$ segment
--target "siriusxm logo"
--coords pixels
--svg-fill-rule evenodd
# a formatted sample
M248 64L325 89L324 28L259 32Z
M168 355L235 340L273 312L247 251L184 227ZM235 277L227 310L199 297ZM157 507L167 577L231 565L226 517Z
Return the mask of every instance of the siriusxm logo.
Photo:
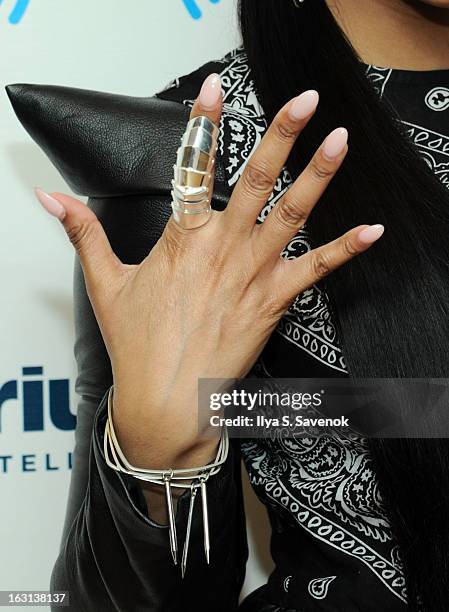
M17 25L22 19L28 7L30 0L14 0L14 4L8 19L10 24ZM0 4L1 6L5 0L0 0Z
M62 470L72 470L72 447L73 441L70 436L57 444L52 442L48 453L41 447L41 436L26 435L30 432L42 434L46 440L55 435L55 430L70 432L75 429L76 418L70 411L70 382L66 379L49 380L44 377L43 367L22 367L22 376L17 380L8 380L0 388L0 474L10 475L46 472L58 473ZM6 425L12 423L11 416L15 421L13 430L7 429ZM17 435L16 422L25 434ZM28 448L24 450L24 442Z
M191 17L194 19L199 20L202 16L202 12L198 4L197 0L182 0ZM210 3L214 4L218 4L221 0L209 0Z
M76 417L70 412L70 399L69 380L65 379L44 381L43 376L43 367L23 367L22 372L23 378L19 380L9 380L0 389L0 435L2 431L2 411L6 401L19 399L19 387L20 385L21 411L24 432L43 432L45 428L46 414L55 428L64 431L71 431L75 429ZM48 412L44 406L44 386L48 391Z

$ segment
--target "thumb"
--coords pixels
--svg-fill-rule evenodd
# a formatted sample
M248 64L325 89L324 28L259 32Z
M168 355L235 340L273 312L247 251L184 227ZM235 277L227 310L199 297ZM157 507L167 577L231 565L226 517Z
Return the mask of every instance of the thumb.
M70 196L59 193L49 194L40 189L36 189L35 193L38 200L47 212L60 220L79 257L85 277L86 283L92 286L107 282L115 275L122 264L114 253L104 230L100 222L93 211L80 201Z

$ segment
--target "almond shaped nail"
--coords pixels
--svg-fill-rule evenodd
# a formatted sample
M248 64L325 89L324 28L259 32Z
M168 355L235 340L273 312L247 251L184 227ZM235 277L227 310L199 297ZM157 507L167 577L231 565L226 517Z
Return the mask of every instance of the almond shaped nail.
M290 118L295 121L305 119L311 115L315 111L319 101L319 93L315 90L308 90L300 95L292 101L289 111Z
M199 101L202 107L206 110L214 110L219 102L221 94L221 80L219 74L213 73L207 77L202 86L199 96Z
M359 235L359 239L362 243L367 244L372 244L381 238L384 233L385 229L383 225L379 224L375 224L361 231Z
M57 200L55 198L39 188L35 188L35 194L38 200L44 209L51 215L57 218L62 221L65 217L66 213L64 206Z
M346 128L337 128L332 132L328 135L324 143L323 149L323 153L324 157L330 161L334 160L340 156L344 150L347 144L348 140L348 132Z

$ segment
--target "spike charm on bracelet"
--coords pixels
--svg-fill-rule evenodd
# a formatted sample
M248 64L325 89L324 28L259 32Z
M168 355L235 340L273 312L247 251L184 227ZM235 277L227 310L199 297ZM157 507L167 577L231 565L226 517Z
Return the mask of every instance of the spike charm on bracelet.
M184 543L183 551L182 560L181 566L182 578L184 578L186 573L188 552L189 548L191 528L192 527L193 513L195 502L196 496L198 491L198 487L193 484L191 486L191 496L190 500L188 518L186 531L186 535Z
M169 521L169 532L170 546L173 559L175 566L177 563L177 555L178 551L176 527L173 500L170 481L172 476L170 473L164 476L165 489L166 493L167 509Z
M206 477L200 477L201 496L202 506L203 521L204 543L204 547L207 564L210 564L210 543L209 522L208 511L207 498Z

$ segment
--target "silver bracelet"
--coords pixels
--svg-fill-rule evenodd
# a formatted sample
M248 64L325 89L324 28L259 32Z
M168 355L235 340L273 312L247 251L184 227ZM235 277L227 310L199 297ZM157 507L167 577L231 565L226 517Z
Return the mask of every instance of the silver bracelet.
M177 564L178 547L173 498L171 488L190 488L191 494L186 533L182 557L181 568L183 578L186 570L191 527L196 496L199 488L201 492L205 556L208 564L210 560L210 539L206 483L209 477L217 474L227 459L229 451L229 438L227 429L223 428L218 450L215 461L204 466L192 468L157 470L137 468L129 463L119 445L113 423L112 413L113 399L113 386L111 386L108 396L108 417L106 423L104 435L104 454L107 465L115 471L127 474L137 479L157 485L164 486L166 495L167 509L169 521L169 538L171 551L174 563Z

